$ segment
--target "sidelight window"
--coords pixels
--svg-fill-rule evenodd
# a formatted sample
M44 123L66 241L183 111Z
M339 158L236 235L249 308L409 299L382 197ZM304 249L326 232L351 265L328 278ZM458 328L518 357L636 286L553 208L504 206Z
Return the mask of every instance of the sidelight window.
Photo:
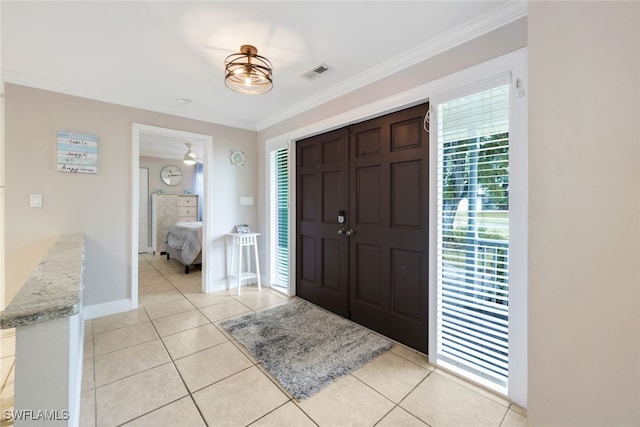
M270 222L270 285L286 290L288 286L289 266L288 232L289 217L288 212L289 182L288 159L288 148L280 148L270 152L270 210L269 214Z
M498 84L485 89L453 98L434 105L435 123L437 127L437 273L437 359L467 372L504 390L508 384L509 362L509 278L510 238L509 229L510 185L509 84Z

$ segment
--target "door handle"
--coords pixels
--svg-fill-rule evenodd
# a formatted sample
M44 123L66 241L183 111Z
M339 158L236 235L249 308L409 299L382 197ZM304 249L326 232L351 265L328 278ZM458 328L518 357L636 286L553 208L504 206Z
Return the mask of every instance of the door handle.
M350 229L345 232L345 235L349 237L350 236L354 235L355 233L353 229Z
M341 236L345 235L346 232L344 228L342 228L338 230L337 233L340 237Z

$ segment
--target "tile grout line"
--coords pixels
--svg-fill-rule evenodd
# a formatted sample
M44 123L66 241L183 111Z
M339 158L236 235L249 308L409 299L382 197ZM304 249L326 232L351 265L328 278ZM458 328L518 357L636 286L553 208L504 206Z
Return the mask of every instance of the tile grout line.
M254 424L268 415L274 412L288 403L291 402L312 422L317 426L318 425L313 418L297 405L294 398L284 391L281 384L267 372L259 368L260 362L253 356L253 360L246 355L244 349L248 352L248 350L241 344L225 329L220 324L221 322L251 314L255 314L256 310L244 304L251 311L250 313L242 314L235 316L231 316L217 321L217 324L212 322L213 325L225 335L229 337L228 339L243 355L249 359L252 365L251 367L256 367L260 373L266 377L275 387L287 397L287 400L280 405L248 424L248 426ZM232 375L231 376L249 369L250 367L242 370ZM232 296L239 302L242 303L236 296ZM286 297L287 301L290 298Z
M97 427L98 420L98 416L97 411L98 413L97 394L97 389L95 377L95 355L96 357L95 350L95 336L93 326L93 319L91 319L91 325L92 325L91 329L92 335L91 334L92 348L92 356L91 360L93 373L93 397L94 427ZM79 406L82 407L82 402Z
M399 353L395 352L392 351L393 347L392 348L388 350L390 351L395 355L417 366L428 370L431 372L435 371L436 367L432 365L427 361L427 363L433 368L431 369L430 369L410 359ZM428 355L418 352L403 344L395 341L392 341L394 345L394 347L397 346L401 346L405 348L409 349L413 352L415 352L415 354L424 356L428 359ZM384 337L388 339L390 338Z
M318 425L313 418L301 408L289 394L284 391L279 383L266 372L259 368L260 362L256 360L249 358L241 346L220 324L223 321L255 313L259 310L265 309L282 304L291 299L285 295L277 294L278 297L283 299L283 301L255 308L248 305L236 295L228 295L232 298L227 301L222 301L205 306L198 307L183 293L182 289L172 283L165 277L167 281L172 286L186 299L191 303L200 314L204 316L208 323L212 325L224 335L228 342L232 343L250 362L252 365L217 381L192 392L190 391L175 364L176 361L192 355L209 349L217 346L223 343L210 347L174 360L170 355L170 357L183 382L202 417L204 418L193 396L193 394L221 381L253 367L254 367L281 391L288 399L283 403L250 423L253 424L291 401L313 424ZM229 316L213 321L201 310L203 309L230 301L234 301L239 303L246 308L249 312ZM153 321L158 319L152 319L151 322L157 333L158 331ZM184 331L179 331L166 336L173 335ZM196 327L186 329L189 330L205 325L201 325ZM164 345L163 337L160 338ZM158 272L163 276L162 272ZM165 318L170 316L163 316ZM176 315L181 313L176 313Z
M392 411L397 407L406 412L426 425L430 427L428 423L400 406L400 403L420 385L433 371L410 360L405 358L395 352L394 354L416 366L426 370L427 372L426 376L421 380L397 403L392 400L356 376L352 372L348 374L383 398L392 403L393 405L388 412L383 415L375 424L379 423ZM315 424L318 425L312 417L299 405L299 401L290 396L288 402L285 402L282 406L290 401L308 418ZM282 386L267 372L260 370L265 376L279 388ZM240 345L235 339L231 339L232 342L238 346ZM397 343L394 342L394 345L402 345ZM251 424L255 423L258 420L254 420ZM268 414L264 414L260 419ZM258 366L259 362L254 365ZM287 299L291 299L288 296Z
M429 371L427 375L412 388L397 404L396 406L398 407L419 420L428 426L430 426L431 425L415 414L414 414L406 408L402 407L401 405L404 400L412 393L423 383L429 378L434 371Z
M224 378L218 380L199 389L192 392L187 385L175 362L182 359L225 343L219 343L215 345L184 356L176 359L173 358L169 352L165 344L163 339L160 335L155 324L152 322L159 319L149 319L160 339L168 354L170 359L174 366L195 406L206 424L208 425L205 418L195 400L193 394L210 386L231 377L252 367L257 367L256 364L243 353L244 356L251 362L251 366L247 367ZM230 342L237 347L237 345L228 336L228 335L221 330L221 328L204 314L201 309L226 302L224 301L201 307L197 307L182 291L182 290L172 283L164 276L162 272L158 272L166 279L169 284L194 306L195 310L199 311L201 315L203 315L207 322L213 326L222 333L226 339L225 344L226 342ZM226 317L215 321L218 323L231 318L237 317L256 312L253 308L245 304L235 296L229 295L232 299L229 301L236 301L249 310L249 313L243 313ZM193 328L188 328L187 331L199 327L204 326L208 323L197 326ZM168 404L152 410L154 411L168 405ZM169 336L185 331L180 331L173 334L166 335ZM259 369L258 370L264 375L267 375ZM183 312L173 314L175 315L185 313ZM241 349L237 348L240 352ZM191 309L186 311L192 311ZM170 316L164 316L165 318ZM289 399L285 404L290 400ZM126 422L132 421L130 420Z
M433 373L437 374L441 377L447 379L482 398L492 402L509 410L512 404L508 397L502 396L480 386L468 381L461 377L449 372L445 369L434 366ZM495 400L488 396L489 395L496 397L507 402L506 406L502 403Z
M103 384L97 385L94 384L94 389L96 389L101 388L132 377L136 375L141 373L150 371L151 370L167 364L171 362L171 360L168 360L158 365L152 366L136 372L123 376L123 377L112 380ZM149 340L147 343L150 342ZM94 382L95 384L95 379Z
M93 388L86 390L82 390L82 381L81 384L81 395L85 392L91 392L92 396L93 404L93 426L97 427L98 420L97 389L95 375L95 343L94 339L95 335L93 325L93 319L84 319L85 323L87 320L91 321L91 335L92 355L90 359L90 362L92 366L92 372ZM79 417L81 417L82 405L82 400L81 398L80 407L80 412ZM87 362L89 358L83 358L83 365ZM84 342L85 337L83 337L83 346Z
M510 409L508 408L507 408L499 424L498 423L498 427L501 427L506 419L506 418L508 414Z
M400 405L411 393L431 375L432 371L427 370L427 375L423 378L402 397L397 403L392 400L374 388L363 380L353 374L354 371L348 374L367 387L379 395L392 403L393 403L393 407L378 420L375 424L376 425L382 421L386 416L396 408L400 408L421 421L422 422L428 425L426 422Z
M147 319L133 323L124 325L96 333L92 334L95 335L100 335L111 332L129 327L132 327L146 322L151 320L148 317ZM116 313L116 315L118 314L122 314L120 313ZM145 313L146 315L146 310Z
M158 410L162 408L166 407L179 401L187 397L188 396L183 396L179 398L178 398L159 407L142 414L131 419L125 421L120 424L117 425L117 427L125 426L135 420L137 420ZM208 427L208 426L205 421L205 425Z
M427 367L409 358L410 354L392 352L397 356L406 361L427 371L426 376L422 379L396 403L392 400L384 395L373 387L351 373L353 377L373 391L387 400L393 403L392 408L387 412L375 423L376 425L380 423L393 412L396 408L428 425L425 421L418 417L408 410L401 406L406 399L435 372L441 376L453 382L467 390L494 403L496 403L503 407L505 411L498 425L502 425L505 421L511 408L512 402L505 398L506 404L500 401L496 401L482 392L472 388L473 384L467 385L461 377L459 382L447 376L447 371L436 372L437 366L431 365ZM224 320L243 316L252 313L256 313L258 310L267 309L271 306L276 306L281 303L270 304L264 307L252 308L235 295L229 295L229 301L236 301L249 310L249 313L242 313L226 317L222 319L218 319L214 322L205 315L202 309L223 303L227 301L222 301L212 304L206 306L198 307L189 298L185 293L189 293L188 286L183 286L186 290L184 291L172 282L168 280L164 274L158 270L153 266L167 282L172 287L186 299L207 321L204 325L200 325L192 328L188 328L187 330L193 329L208 324L212 324L218 331L222 332L226 339L233 344L236 348L240 350L245 357L248 357L247 354L236 340L224 331L220 324ZM186 385L184 379L177 368L176 361L189 356L207 350L221 344L216 345L188 355L183 356L175 360L170 356L172 362L198 410L203 420L204 417L193 397L193 394L198 392L236 374L244 371L254 366L283 392L283 389L269 373L259 367L260 363L253 358L249 358L252 365L224 378L199 389L192 393ZM296 407L300 411L317 426L317 424L302 408L296 400L290 397L288 393L284 392L288 400L250 423L253 424L286 405L289 402L293 402ZM169 316L163 316L161 318L150 320L159 337L158 329L155 326L154 321ZM283 296L285 300L290 299L285 294ZM164 337L159 338L164 344ZM254 301L251 297L248 301ZM513 411L520 415L519 411ZM176 334L184 331L174 332ZM173 313L176 315L181 313ZM170 333L168 336L174 335ZM394 342L396 345L400 345Z
M12 373L15 375L14 371L15 367L15 356L14 356L6 376L4 379L0 388L0 393L4 390L6 386L9 382L8 380ZM5 357L9 359L10 356Z
M159 335L158 337L144 341L138 342L134 344L129 345L107 352L96 355L94 349L94 355L93 359L98 358L115 353L116 352L134 347L140 345L148 343L160 338ZM153 326L152 322L148 322L152 324Z
M188 395L205 425L208 427L209 425L200 408L195 400L191 391L187 385L181 373L176 364L174 359L162 338L159 333L156 326L150 318L151 324L159 338L161 343L167 354L173 367L178 375L183 384ZM155 409L149 413L159 409L165 407L175 402L171 402L167 404ZM145 307L145 312L148 314ZM175 287L172 283L171 286ZM184 396L179 399L185 398Z
M179 370L175 364L175 361L179 360L215 347L229 342L236 347L238 346L221 330L219 326L206 316L206 314L202 312L201 308L204 308L220 304L227 302L228 301L223 301L206 306L198 307L189 300L198 312L207 319L208 323L221 332L227 340L225 343L220 343L194 353L189 354L177 359L173 359L171 355L170 356L178 374L179 375L200 415L204 421L207 426L208 426L207 422L198 405L193 395L198 392L233 376L252 368L252 367L256 367L256 364L243 353L242 354L251 362L251 366L250 366L232 374L220 379L197 390L191 391L187 385ZM247 306L233 296L230 297L234 298L229 301L237 301L245 307L251 312L255 312L252 308ZM245 314L240 314L237 316L231 316L221 319L217 320L218 323L227 319L244 315ZM172 284L176 290L182 294L184 298L188 299L181 290ZM252 423L256 422L258 420L254 420ZM265 416L266 414L261 417L257 419L259 419ZM184 332L182 331L178 332L175 333ZM239 352L241 350L238 348ZM189 330L194 328L190 328ZM157 327L156 330L157 333Z
M97 416L97 388L105 386L132 377L143 372L147 372L158 367L171 363L183 383L188 394L151 410L145 413L124 422L119 425L123 425L149 414L150 413L165 407L185 398L189 395L193 401L188 388L175 364L173 359L166 346L149 316L143 304L140 308L142 308L147 316L147 320L143 322L135 323L131 325L127 325L113 330L122 329L128 326L132 326L148 322L150 323L157 335L157 338L161 343L169 359L169 361L153 367L135 373L101 385L98 387L95 381L95 347L94 350L94 388L95 410L95 425L97 426L98 419ZM155 339L122 348L105 354L110 354L123 349L130 348L134 346L154 341ZM208 427L208 425L195 401L194 404L205 424ZM161 272L157 271L162 275L164 276Z

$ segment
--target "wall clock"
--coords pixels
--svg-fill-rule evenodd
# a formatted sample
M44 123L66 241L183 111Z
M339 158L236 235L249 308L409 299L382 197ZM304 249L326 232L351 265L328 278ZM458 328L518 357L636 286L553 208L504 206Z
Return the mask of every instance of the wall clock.
M229 157L231 165L240 166L244 165L245 159L245 155L242 151L236 150L231 152Z
M173 165L168 165L163 167L160 174L162 180L166 185L173 186L177 185L181 182L183 178L183 174L182 170L178 167Z

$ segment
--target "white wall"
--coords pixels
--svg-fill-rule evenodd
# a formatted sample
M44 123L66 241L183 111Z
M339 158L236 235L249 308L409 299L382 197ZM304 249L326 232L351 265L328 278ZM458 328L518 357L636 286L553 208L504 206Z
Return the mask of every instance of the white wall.
M529 9L529 231L529 422L531 426L640 426L640 151L640 2L529 2Z
M6 239L6 303L10 301L58 235L69 233L84 233L86 237L85 305L92 305L127 299L130 291L131 194L132 183L138 176L132 177L132 124L137 123L212 135L214 147L212 171L217 185L212 202L216 220L213 246L216 262L213 273L217 279L223 280L225 263L224 236L238 221L256 225L255 206L239 206L239 196L256 195L256 153L255 132L238 129L15 85L5 84L6 202L5 217ZM89 175L59 173L56 169L56 132L62 130L98 135L98 173ZM237 168L229 164L228 155L235 147L247 153L247 166ZM29 207L29 194L43 194L43 207L38 209Z

